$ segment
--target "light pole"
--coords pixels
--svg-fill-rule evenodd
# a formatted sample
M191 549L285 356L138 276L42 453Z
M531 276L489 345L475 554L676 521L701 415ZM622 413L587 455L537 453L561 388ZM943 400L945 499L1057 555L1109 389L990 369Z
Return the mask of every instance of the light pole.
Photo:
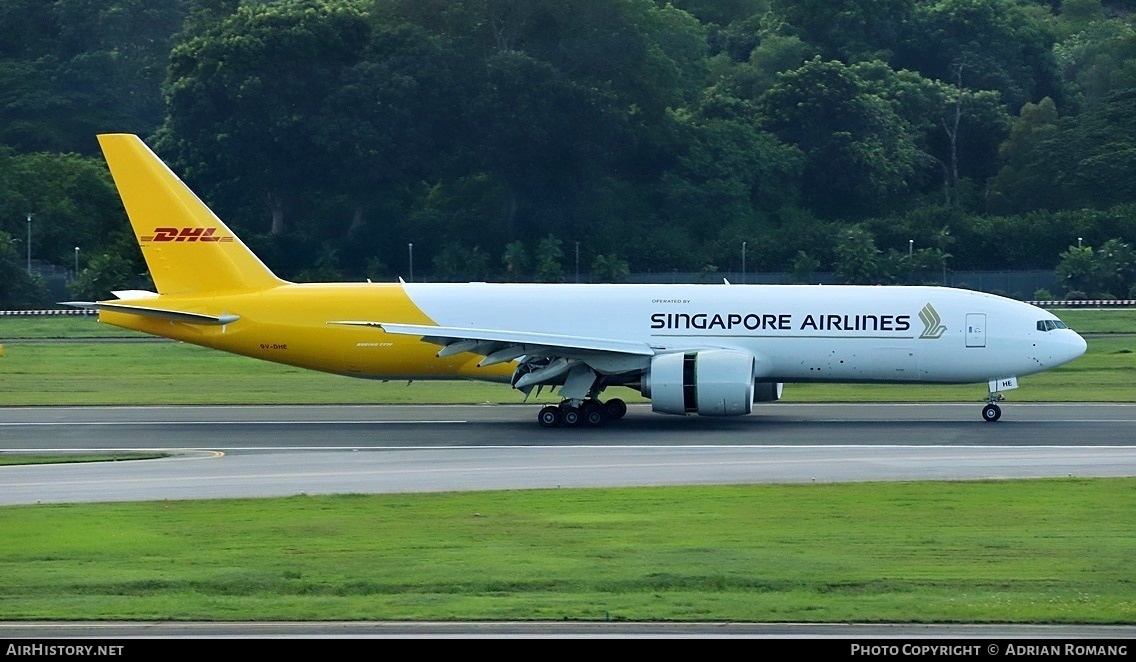
M579 284L579 250L580 242L576 240L575 245L575 282Z
M80 249L77 245L74 249L75 263L75 271L74 271L76 280L78 278L79 268L79 255Z
M1081 248L1082 246L1082 237L1078 237L1078 248Z
M913 245L914 241L913 239L909 239L909 256L910 258L913 254Z
M408 243L409 267L409 281L412 282L414 281L413 270L413 243Z
M32 270L31 265L32 243L31 239L32 233L32 219L33 215L29 212L27 215L27 271L30 277Z
M742 284L745 284L746 280L746 252L747 242L743 240L742 245Z

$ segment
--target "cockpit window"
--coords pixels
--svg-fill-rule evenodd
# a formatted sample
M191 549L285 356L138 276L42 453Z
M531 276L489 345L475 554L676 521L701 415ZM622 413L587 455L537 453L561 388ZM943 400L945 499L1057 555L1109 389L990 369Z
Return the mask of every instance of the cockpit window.
M1036 324L1037 330L1042 331L1048 331L1056 329L1064 329L1068 328L1066 324L1059 320L1039 320Z

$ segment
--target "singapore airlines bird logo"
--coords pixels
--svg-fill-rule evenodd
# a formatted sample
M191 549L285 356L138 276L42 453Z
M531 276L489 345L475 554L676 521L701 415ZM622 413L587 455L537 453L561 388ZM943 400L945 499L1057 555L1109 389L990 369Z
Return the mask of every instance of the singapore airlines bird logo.
M939 339L947 329L941 322L940 316L929 302L920 310L919 317L925 327L919 338L922 339Z

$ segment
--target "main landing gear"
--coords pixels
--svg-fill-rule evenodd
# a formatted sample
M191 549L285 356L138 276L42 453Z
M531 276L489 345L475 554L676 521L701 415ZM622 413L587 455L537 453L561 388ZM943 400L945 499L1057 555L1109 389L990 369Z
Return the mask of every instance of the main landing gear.
M989 394L986 400L987 404L983 407L982 414L983 419L987 422L995 422L999 420L1002 413L1000 407L995 403L1004 399L1004 396L999 392L994 392Z
M546 428L559 427L600 427L608 421L621 419L626 413L628 407L622 399L615 398L603 402L593 399L585 400L577 406L572 404L573 400L566 400L558 405L550 405L542 408L538 415L538 421L541 426Z

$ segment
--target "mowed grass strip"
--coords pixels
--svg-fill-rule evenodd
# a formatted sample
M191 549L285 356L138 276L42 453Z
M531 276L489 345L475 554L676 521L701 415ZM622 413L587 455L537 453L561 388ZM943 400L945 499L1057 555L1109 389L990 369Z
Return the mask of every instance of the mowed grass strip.
M177 342L133 343L78 340L74 342L27 341L8 345L0 359L0 406L72 405L369 404L524 403L524 396L506 385L463 381L384 381L362 380L275 364ZM1048 372L1020 378L1020 388L1007 394L1009 402L1048 401L1136 402L1136 336L1090 337L1088 353L1075 361ZM889 385L787 384L783 402L872 402L983 401L987 385ZM620 397L630 402L646 402L637 392L626 387L605 390L605 397ZM559 402L557 395L548 389L529 398L530 403Z
M1136 308L1085 307L1087 308L1054 308L1048 309L1077 332L1084 334L1115 334L1136 333Z
M7 346L0 360L0 406L77 405L359 404L524 402L523 395L505 385L460 381L381 381L357 379L275 364L182 343L46 342L27 341ZM540 397L530 398L529 402L560 401L545 390Z
M100 323L95 315L18 315L0 317L0 342L23 339L68 339L91 338L145 338L150 336L138 332Z
M51 454L42 454L22 451L18 452L0 451L0 466L9 466L39 464L66 464L96 462L106 462L154 459L168 456L168 454L151 452L141 452L85 453L77 453L59 452Z
M329 497L10 507L0 509L0 619L282 620L552 620L878 622L1136 623L1136 540L1129 526L1136 502L1136 479L1062 480L560 490Z

